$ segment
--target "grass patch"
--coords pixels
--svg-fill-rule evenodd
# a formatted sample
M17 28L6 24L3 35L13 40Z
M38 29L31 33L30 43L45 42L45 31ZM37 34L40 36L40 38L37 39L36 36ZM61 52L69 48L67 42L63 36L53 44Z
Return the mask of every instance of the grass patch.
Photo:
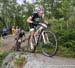
M39 44L37 47L36 45L36 53L40 53L41 51Z
M4 46L3 45L3 40L4 39L0 38L0 47Z
M22 67L24 63L25 65L26 61L24 57L20 57L18 58L14 58L13 62L14 60L14 67L12 68L22 68Z
M0 51L0 68L1 68L2 63L4 58L6 57L8 53L4 51Z

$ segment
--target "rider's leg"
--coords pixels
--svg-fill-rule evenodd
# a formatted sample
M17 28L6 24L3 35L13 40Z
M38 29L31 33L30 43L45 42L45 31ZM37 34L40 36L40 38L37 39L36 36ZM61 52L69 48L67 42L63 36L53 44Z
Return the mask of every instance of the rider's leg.
M30 31L30 43L32 50L34 48L33 45L34 45L33 42L33 38L35 31L35 26L38 26L33 24L34 23L29 23Z
M35 48L33 46L33 42L32 39L33 41L34 32L35 32L34 28L32 29L30 29L30 43L31 49Z
M31 31L30 29L30 41L32 41L34 34L34 33L35 32L33 28Z

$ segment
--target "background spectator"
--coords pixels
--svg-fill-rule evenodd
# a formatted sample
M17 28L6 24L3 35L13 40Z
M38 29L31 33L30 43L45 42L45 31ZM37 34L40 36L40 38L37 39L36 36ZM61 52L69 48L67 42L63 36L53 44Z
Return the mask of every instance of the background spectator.
M4 26L2 30L2 36L4 39L7 35L8 30L7 27Z
M12 26L12 35L15 36L16 35L16 31L15 26Z
M20 29L17 25L16 27L16 34L17 36L20 32Z

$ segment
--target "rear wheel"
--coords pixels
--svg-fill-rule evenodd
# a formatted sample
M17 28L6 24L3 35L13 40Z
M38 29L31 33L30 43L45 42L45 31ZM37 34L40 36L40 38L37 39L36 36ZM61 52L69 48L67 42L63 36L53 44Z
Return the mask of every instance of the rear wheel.
M55 55L57 51L57 41L56 37L54 33L50 31L44 31L44 32L45 41L47 42L44 42L43 38L41 43L40 41L40 46L43 54L47 56L51 57ZM48 39L46 39L47 37L45 36L47 33L48 38Z

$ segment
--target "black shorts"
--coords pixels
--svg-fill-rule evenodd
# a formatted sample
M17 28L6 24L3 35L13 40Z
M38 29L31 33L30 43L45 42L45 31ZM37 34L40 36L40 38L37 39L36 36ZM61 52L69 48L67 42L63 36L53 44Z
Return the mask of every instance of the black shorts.
M34 23L29 23L29 27L30 31L33 31L35 28L35 26L36 28L38 24Z
M2 33L2 36L6 36L8 34L6 33Z

